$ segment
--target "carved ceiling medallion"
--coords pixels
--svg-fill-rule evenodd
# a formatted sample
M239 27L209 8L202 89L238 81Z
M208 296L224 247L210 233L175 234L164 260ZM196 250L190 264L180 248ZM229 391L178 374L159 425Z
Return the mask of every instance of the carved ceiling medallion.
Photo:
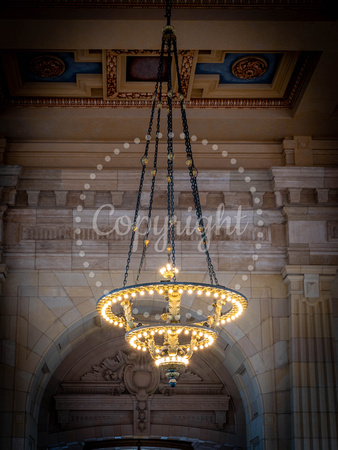
M60 58L50 55L43 55L35 58L31 61L30 66L32 73L42 78L54 78L58 77L64 73L65 69L65 64Z
M268 67L267 62L263 58L255 56L253 57L245 57L241 58L234 62L232 66L232 71L233 75L240 79L248 80L255 79L259 77L265 73Z

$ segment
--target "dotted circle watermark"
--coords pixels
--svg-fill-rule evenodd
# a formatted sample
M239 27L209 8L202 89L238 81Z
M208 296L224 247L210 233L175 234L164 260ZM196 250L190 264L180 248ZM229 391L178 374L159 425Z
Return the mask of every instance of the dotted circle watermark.
M257 190L255 186L252 183L251 177L245 174L245 170L241 165L237 168L238 174L243 174L243 181L249 185L249 191L253 196L253 206L258 205L262 202L262 198L254 195ZM264 226L264 222L261 217L263 213L262 208L254 209L254 213L258 216L257 224L260 228ZM83 265L84 269L90 269L90 263L85 257L87 253L83 250L80 250L78 254L81 258L84 258ZM223 158L227 158L229 155L227 151L220 149L218 144L211 144L211 151L220 151ZM101 171L104 167L104 163L110 163L112 159L110 155L105 155L103 163L98 163L96 167L97 171ZM255 267L253 266L259 257L257 253L252 255L252 263L248 264L247 269L249 273L253 272ZM121 149L117 147L113 151L115 158L121 154ZM230 158L230 164L235 167L238 163L237 158ZM77 212L80 213L84 210L84 206L82 204L78 204L76 208ZM89 176L89 180L96 180L97 174L93 171ZM130 143L126 142L122 144L123 150L128 150L130 147ZM87 197L85 193L79 195L79 199L85 203ZM89 191L91 187L90 183L86 182L83 187L85 191ZM82 219L80 215L76 215L74 219L77 224L81 223ZM92 269L87 275L93 279L97 276ZM80 239L76 239L76 244L79 248L83 245L83 241ZM102 281L97 280L94 285L98 288L102 288ZM202 139L201 144L208 147L209 143L207 139ZM255 243L255 250L260 250L263 246L259 243ZM190 138L192 142L197 142L197 136L193 134ZM133 140L135 144L141 144L141 139L137 137ZM264 233L260 231L256 235L260 239L264 238ZM76 236L81 234L81 229L76 227L75 232ZM244 282L249 279L248 275L244 274L241 277ZM185 315L186 319L191 319L192 315L189 311ZM235 286L235 290L240 290L242 287L238 282ZM203 311L200 309L195 312L199 316L203 315ZM146 311L142 314L145 318L149 317L150 313ZM207 306L208 312L213 310L212 304ZM152 136L146 135L145 137L146 141L150 141ZM185 138L185 134L181 133L179 136L183 141ZM136 315L139 311L135 307L132 312ZM164 136L160 132L156 135L160 139ZM174 137L174 133L169 133L168 135L169 139ZM110 292L106 289L103 290L103 296ZM159 320L161 315L157 314L155 316L155 320ZM192 211L191 206L188 211Z

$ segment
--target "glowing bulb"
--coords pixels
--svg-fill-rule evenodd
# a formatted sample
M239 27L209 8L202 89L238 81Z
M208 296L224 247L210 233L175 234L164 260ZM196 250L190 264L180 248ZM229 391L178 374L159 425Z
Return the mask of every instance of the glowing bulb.
M152 329L151 334L152 335L156 334L155 333Z
M193 290L192 292L192 289L189 289L188 292L188 294L192 294Z
M171 265L168 263L166 267L168 271L171 269Z
M199 335L200 336L202 337L203 336L203 332L200 332Z
M119 323L119 327L123 328L121 327L123 327L123 323Z
M142 336L142 334L140 333L136 336L139 338L143 337Z
M136 297L136 293L134 291L132 294L132 297Z
M155 292L152 290L153 289L149 290L149 294L151 294L151 295Z
M173 289L169 289L169 293L173 293Z
M206 294L208 296L210 296L211 292L210 294L210 291L207 291Z
M143 335L145 338L147 336L147 332L144 332Z
M186 335L189 334L189 330L185 330L185 332L184 332Z
M200 291L199 289L197 292L198 295L201 295L202 293L201 289Z
M116 321L114 321L114 325L117 326L118 324L118 322Z
M113 303L116 303L116 298L114 298L113 301Z
M225 320L223 318L221 321L221 324L225 324Z
M141 291L140 294L142 297L144 295L144 291Z
M194 350L195 352L198 348L196 345L194 348Z
M139 346L138 344L137 349L140 350L141 348L140 344Z
M194 330L192 334L195 335L198 333Z
M231 320L228 316L227 321L228 322L232 321Z
M163 289L160 289L159 292L161 294L163 294Z
M146 349L145 346L144 348L143 346L142 351L144 351L145 353Z
M124 294L124 298L127 299L128 299L128 295L126 294Z
M122 297L120 296L118 296L118 301L121 301L122 299Z
M183 289L179 289L179 293L182 294L183 293Z
M221 297L221 299L225 299L226 295L225 297L225 294L222 294Z
M214 298L218 298L219 294L217 293L215 293L214 296Z

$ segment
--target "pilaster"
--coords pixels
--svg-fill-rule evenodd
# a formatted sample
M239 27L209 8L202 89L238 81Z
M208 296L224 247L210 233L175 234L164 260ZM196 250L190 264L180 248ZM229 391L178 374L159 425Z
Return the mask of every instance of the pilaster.
M293 429L293 449L298 450L306 450L311 448L332 449L337 445L336 408L336 389L334 347L334 333L332 319L331 291L330 286L337 273L337 266L287 265L282 272L284 280L288 286L290 305L290 334L289 339L291 394L291 421Z

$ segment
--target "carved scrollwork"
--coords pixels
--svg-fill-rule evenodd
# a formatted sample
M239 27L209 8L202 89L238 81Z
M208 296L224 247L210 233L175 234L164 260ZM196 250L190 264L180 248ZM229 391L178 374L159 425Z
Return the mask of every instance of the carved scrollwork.
M81 381L115 381L122 382L124 377L125 363L128 357L123 351L119 350L115 357L111 358L107 358L102 361L101 364L93 366L91 371L86 373L81 377Z
M259 77L265 73L268 67L267 62L263 58L255 56L245 57L241 58L234 62L232 66L232 71L233 75L240 79L247 80L254 79Z
M59 58L52 55L42 55L33 59L30 63L30 68L32 73L40 77L48 79L49 78L55 78L60 76L65 70L65 63Z

